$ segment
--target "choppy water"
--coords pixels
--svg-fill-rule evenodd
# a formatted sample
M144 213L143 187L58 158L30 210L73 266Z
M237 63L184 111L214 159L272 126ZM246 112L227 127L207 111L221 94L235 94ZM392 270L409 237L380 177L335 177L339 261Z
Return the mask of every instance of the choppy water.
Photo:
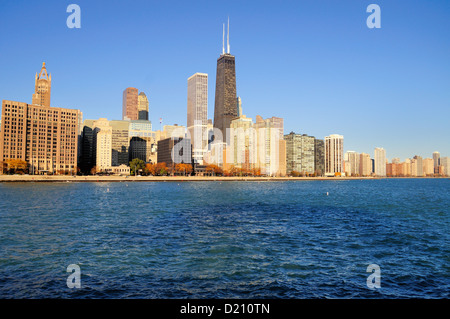
M450 298L450 251L449 247L450 213L450 179L387 179L381 180L274 182L108 183L40 183L0 184L0 298L354 298ZM366 288L367 266L374 263L381 267L381 289L372 290ZM68 264L78 264L81 268L81 289L69 289L66 284Z

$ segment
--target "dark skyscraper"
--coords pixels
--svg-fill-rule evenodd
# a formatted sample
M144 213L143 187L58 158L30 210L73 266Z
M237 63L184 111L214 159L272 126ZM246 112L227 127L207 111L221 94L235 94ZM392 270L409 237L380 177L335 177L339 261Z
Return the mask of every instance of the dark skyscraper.
M223 33L223 47L222 54L217 61L216 85L215 98L214 121L214 127L220 129L223 135L223 141L227 142L227 134L226 129L229 128L232 120L238 116L236 104L237 99L236 88L235 57L230 54L229 35L229 22L228 24L227 47L227 52L225 53L224 41L225 29Z

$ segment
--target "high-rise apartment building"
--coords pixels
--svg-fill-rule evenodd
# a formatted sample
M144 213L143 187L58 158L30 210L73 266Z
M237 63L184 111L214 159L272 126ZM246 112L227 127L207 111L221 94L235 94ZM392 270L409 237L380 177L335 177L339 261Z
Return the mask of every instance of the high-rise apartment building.
M417 154L411 161L411 175L417 177L422 177L423 175L423 160L421 156L417 156Z
M138 120L144 120L148 121L149 119L149 102L147 97L145 93L144 92L140 92L138 96Z
M44 61L39 75L36 72L35 81L35 92L32 97L32 104L35 105L45 106L50 107L51 84L51 74L48 74L46 68Z
M187 105L187 125L193 149L192 148L194 163L203 164L203 156L207 149L208 143L207 128L208 120L207 116L208 96L208 75L204 73L196 73L188 78Z
M345 158L348 163L348 167L346 167L346 174L349 174L349 176L359 176L360 174L360 154L354 151L349 151L345 153Z
M275 176L284 176L286 173L286 144L283 138L284 124L283 118L273 117L264 120L261 116L257 115L254 125L256 137L256 148L257 152L256 167L261 169L261 173L264 175Z
M237 168L247 169L248 170L254 168L257 154L256 145L256 137L252 119L243 115L231 121L230 128L230 144L228 148L226 162Z
M229 22L228 24L227 51L225 52L224 41L223 43L222 56L221 54L217 61L216 84L215 97L214 120L214 127L220 130L223 136L223 142L227 142L227 128L229 128L232 120L238 116L236 104L237 102L236 85L235 56L230 54L229 37Z
M325 173L325 147L324 140L320 139L315 139L314 153L315 161L315 172L316 176L323 176Z
M437 150L435 153L434 151L432 157L433 155L434 172L435 174L439 174L439 166L441 165L440 160L440 154Z
M336 134L333 134L325 137L325 176L331 176L342 175L344 172L344 157L343 146L344 136Z
M370 155L365 153L361 153L360 156L360 175L363 176L371 176L372 172L372 163Z
M443 171L444 175L449 176L450 176L450 157L442 157L441 159L440 157L440 162L443 167Z
M286 173L289 174L294 171L298 172L304 174L302 175L314 174L315 170L315 138L304 134L303 135L292 132L290 134L284 135L284 139L286 142Z
M97 172L101 172L106 171L106 169L112 166L112 128L110 125L108 119L102 118L93 122L94 137L93 142L94 147L95 151L95 164Z
M424 176L430 176L434 175L435 170L434 163L434 159L430 158L426 158L422 160L423 164L423 172ZM439 171L438 172L439 174Z
M122 113L122 119L125 120L138 120L139 118L138 103L139 105L138 90L138 89L130 87L126 88L123 92Z
M375 148L374 154L375 174L377 176L382 176L380 177L386 176L386 152L384 148Z

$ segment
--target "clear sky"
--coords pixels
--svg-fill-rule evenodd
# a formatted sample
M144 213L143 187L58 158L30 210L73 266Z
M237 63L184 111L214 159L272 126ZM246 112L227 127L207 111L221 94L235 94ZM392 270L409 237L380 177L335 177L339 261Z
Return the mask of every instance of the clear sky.
M44 60L52 77L51 105L55 106L81 109L84 119L121 119L122 93L126 87L135 87L146 93L150 101L150 119L155 130L159 128L159 118L163 117L163 124L186 124L187 94L187 78L197 72L207 73L209 77L208 118L213 118L216 64L222 48L222 25L230 16L230 37L231 53L236 56L237 94L242 97L243 113L254 119L257 114L266 117L277 116L285 119L285 135L291 131L321 138L330 134L344 134L344 149L373 154L374 147L385 147L388 158L398 157L402 159L416 155L430 158L433 151L440 151L442 156L450 156L450 1L350 0L241 1L228 0L224 2L212 0L198 1L115 1L69 0L42 1L0 0L0 98L30 103L34 88L34 78ZM73 2L81 7L81 29L70 29L66 26L67 6ZM381 7L381 29L368 29L366 7L373 2Z

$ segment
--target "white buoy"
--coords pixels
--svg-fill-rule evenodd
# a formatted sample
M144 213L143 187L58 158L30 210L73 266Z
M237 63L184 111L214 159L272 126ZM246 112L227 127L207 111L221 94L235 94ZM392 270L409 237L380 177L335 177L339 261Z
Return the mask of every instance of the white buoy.
M329 194L327 191L326 195L328 196Z

